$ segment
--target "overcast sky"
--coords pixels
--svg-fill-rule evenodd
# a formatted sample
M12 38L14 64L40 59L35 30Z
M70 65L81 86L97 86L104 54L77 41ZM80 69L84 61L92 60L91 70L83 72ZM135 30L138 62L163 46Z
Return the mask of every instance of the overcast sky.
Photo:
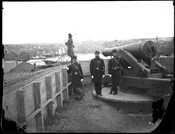
M68 39L67 34L72 32L74 42L92 40L96 41L101 40L107 40L105 41L139 38L148 38L150 37L155 38L156 36L161 37L174 37L174 18L173 1L127 1L129 2L120 1L106 2L102 1L100 2L3 2L3 29L2 33L3 39L3 44L28 43L53 43L64 42Z

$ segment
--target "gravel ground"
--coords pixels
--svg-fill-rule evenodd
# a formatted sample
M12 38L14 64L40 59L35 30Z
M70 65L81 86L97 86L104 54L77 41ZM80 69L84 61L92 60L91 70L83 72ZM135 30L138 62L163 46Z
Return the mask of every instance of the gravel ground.
M149 132L153 130L160 122L159 120L154 126L147 123L152 119L151 115L136 115L126 114L122 112L123 111L117 109L117 106L111 105L99 99L98 99L92 95L93 86L91 85L86 86L88 85L84 86L84 91L85 95L83 99L79 101L74 99L73 96L67 101L62 109L57 115L57 117L54 121L54 123L46 128L46 131L53 132L88 132L92 133L103 132L101 133L114 132L118 133L125 132L129 132L133 133L142 132Z

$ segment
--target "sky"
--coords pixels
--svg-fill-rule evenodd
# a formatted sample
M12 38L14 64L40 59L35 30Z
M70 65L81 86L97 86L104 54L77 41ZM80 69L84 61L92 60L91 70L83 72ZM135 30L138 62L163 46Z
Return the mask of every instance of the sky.
M106 2L108 1L94 2L85 2L75 1L73 2L3 2L3 9L2 13L3 17L2 24L2 38L3 44L30 43L51 43L66 42L68 38L68 34L71 33L73 36L73 41L76 42L92 40L95 41L108 41L129 39L144 38L156 38L156 36L161 37L174 37L174 14L173 1L114 1Z

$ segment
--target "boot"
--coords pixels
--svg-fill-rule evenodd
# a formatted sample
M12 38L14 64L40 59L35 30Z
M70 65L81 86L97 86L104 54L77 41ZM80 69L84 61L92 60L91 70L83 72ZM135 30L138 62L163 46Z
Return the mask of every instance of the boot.
M119 92L114 92L113 95L115 95Z
M114 95L118 94L118 87L116 87L114 91L114 92L113 96Z
M113 91L111 87L110 93L111 95Z

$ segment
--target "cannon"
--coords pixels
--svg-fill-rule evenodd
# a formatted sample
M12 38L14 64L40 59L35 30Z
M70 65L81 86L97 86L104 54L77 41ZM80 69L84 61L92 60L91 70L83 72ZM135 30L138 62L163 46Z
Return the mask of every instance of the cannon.
M156 45L157 44L152 41L147 41L143 42L138 42L127 44L127 45L110 48L106 48L102 50L103 55L106 56L112 56L112 50L115 49L117 50L119 58L121 59L121 64L123 68L122 71L122 76L120 86L121 90L125 92L132 93L138 93L147 94L151 96L156 99L162 98L170 95L171 91L171 78L169 78L167 74L166 67L165 67L159 63L156 59L157 50ZM106 78L109 75L106 75L105 80L110 80ZM104 80L103 83L105 83Z
M122 46L111 48L107 48L103 50L103 55L106 56L112 56L112 50L115 49L119 52L119 50L123 49L128 51L129 52L136 58L139 60L140 59L144 60L147 64L150 64L150 62L149 62L151 58L155 57L157 52L157 49L154 42L152 41L149 41L145 42L140 42L132 43L128 45Z

